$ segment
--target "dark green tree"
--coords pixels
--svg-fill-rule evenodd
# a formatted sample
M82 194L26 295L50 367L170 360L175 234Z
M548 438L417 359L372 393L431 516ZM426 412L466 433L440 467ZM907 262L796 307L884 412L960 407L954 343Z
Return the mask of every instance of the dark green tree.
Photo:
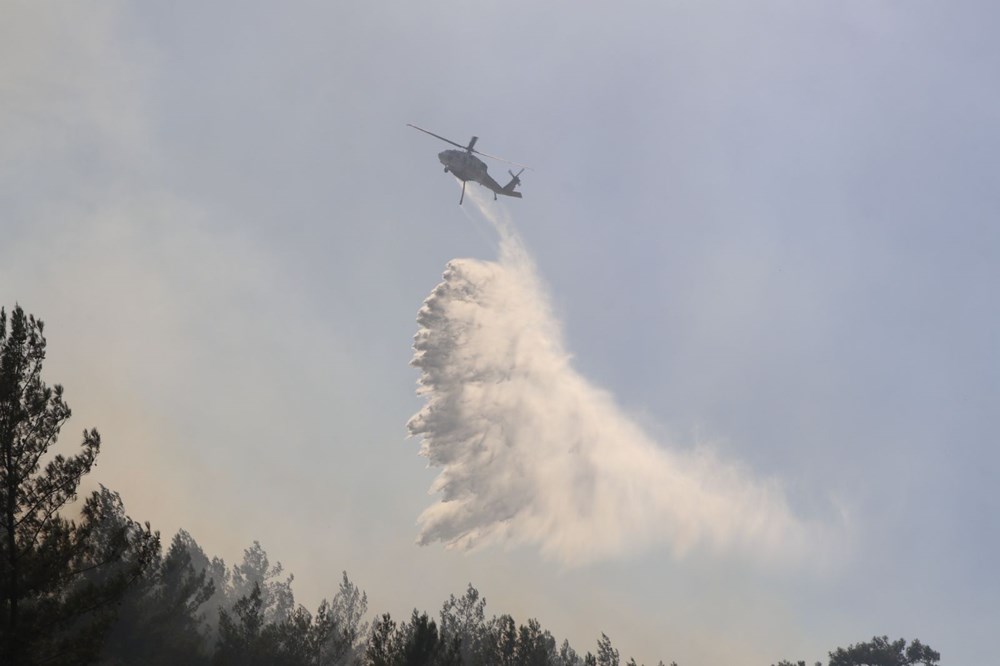
M308 612L302 607L294 608L281 621L269 622L266 617L267 611L260 585L255 582L247 595L239 599L230 611L220 610L217 648L212 662L218 666L307 666L314 663L314 642L311 635L312 620Z
M316 643L316 653L317 663L321 666L336 666L355 663L364 651L364 644L368 634L368 623L363 620L368 606L367 595L350 581L345 570L337 593L332 601L322 600L319 606L312 626L313 638Z
M385 613L375 619L365 651L363 663L367 666L395 666L400 663L402 658L399 643L399 635L396 623L389 614Z
M260 586L255 583L247 596L243 597L236 602L231 613L225 610L220 611L218 644L216 650L213 663L219 666L246 664L248 666L267 663L263 661L269 656L263 639L264 621L264 606Z
M375 620L361 663L367 666L462 666L458 638L451 640L439 632L435 623L429 616L414 609L409 621L397 626L389 614L383 614Z
M317 633L311 614L302 606L296 606L283 621L265 625L262 634L261 644L266 658L258 663L274 666L316 666L327 663L319 660Z
M437 629L435 622L425 613L420 613L414 608L410 621L401 628L403 636L402 648L403 662L407 666L430 666L437 663L437 657L441 646Z
M207 629L201 609L214 592L214 587L205 570L196 570L192 562L191 550L194 540L182 529L174 538L165 556L158 554L146 575L126 593L120 605L117 619L105 641L101 661L108 664L141 663L150 666L178 664L208 663L210 645L206 639Z
M292 575L283 580L282 575L284 570L280 561L271 566L267 553L258 541L254 541L250 547L244 550L243 562L233 567L231 578L231 589L227 590L232 602L247 596L255 585L259 587L262 600L264 617L269 624L277 624L288 618L295 608L294 596L291 589Z
M237 601L230 612L224 610L220 611L217 648L212 662L218 666L306 666L312 663L313 643L310 639L311 616L303 607L295 608L280 622L267 622L266 609L260 585L255 582L249 593Z
M564 640L559 649L558 655L558 659L556 663L560 666L576 666L581 662L580 658L576 652L571 646L568 640L564 639Z
M214 592L200 609L203 616L206 636L209 645L215 645L218 637L218 623L221 610L231 608L231 604L228 598L232 585L232 574L229 568L221 558L217 557L209 558L194 538L187 535L186 546L194 571L199 573L204 572L208 582L211 582Z
M852 645L847 648L838 648L830 654L829 666L913 666L919 664L927 666L935 666L940 661L940 654L918 640L914 640L908 646L905 638L890 642L887 636L876 636L870 641Z
M519 666L548 666L556 663L557 654L555 638L546 630L542 630L540 623L537 619L529 619L528 624L519 626L518 635L517 653Z
M80 452L74 456L54 455L41 467L71 413L59 385L50 388L42 381L41 372L46 353L44 324L15 305L8 322L5 310L0 309L0 615L0 663L21 664L44 663L87 663L94 660L104 634L113 617L114 605L130 583L137 579L158 549L158 536L125 517L118 496L104 489L87 497L77 522L61 515L76 500L80 478L92 470L101 444L97 430L84 431Z
M598 647L597 662L598 666L619 666L619 651L613 647L610 639L606 634L602 633L601 637L598 642Z
M440 613L440 633L450 641L458 640L461 663L468 666L487 666L492 663L492 647L485 614L486 600L470 582L464 595L458 598L453 595L445 602Z
M220 665L315 666L343 666L357 663L365 653L368 625L362 621L367 609L367 596L349 580L345 572L338 592L331 601L323 600L314 617L303 606L295 606L288 580L277 589L288 591L284 601L291 610L282 611L280 619L271 613L265 597L264 587L269 581L254 581L250 590L229 609L223 608L219 612L216 648L212 663ZM385 655L371 660L385 666L404 663L403 651L404 643L401 633L386 615L388 626ZM376 623L375 636L384 627L386 623ZM269 567L264 556L261 571L268 571ZM255 542L255 550L263 552Z
M490 657L487 663L495 664L499 666L517 666L517 626L513 618L508 613L498 617L494 617L489 624L490 642L491 646Z

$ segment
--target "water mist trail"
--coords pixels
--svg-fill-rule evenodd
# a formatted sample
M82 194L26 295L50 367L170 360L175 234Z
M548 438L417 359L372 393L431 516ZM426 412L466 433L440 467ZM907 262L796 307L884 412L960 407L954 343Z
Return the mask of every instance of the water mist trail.
M683 451L655 443L617 405L610 394L591 384L572 367L559 326L526 248L499 207L468 190L466 201L477 205L499 234L498 260L455 259L448 263L442 279L420 308L412 364L421 371L419 393L427 399L424 407L407 423L410 434L422 437L421 454L441 471L430 489L441 498L419 516L421 545L439 541L450 547L469 548L492 543L535 544L549 557L567 563L584 563L662 544L679 555L699 546L715 551L737 551L765 561L800 556L815 535L791 513L779 488L704 450Z

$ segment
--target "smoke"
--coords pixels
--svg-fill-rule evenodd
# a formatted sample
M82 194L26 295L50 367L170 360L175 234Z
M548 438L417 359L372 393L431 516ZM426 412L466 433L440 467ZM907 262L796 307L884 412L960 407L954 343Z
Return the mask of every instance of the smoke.
M418 393L426 397L426 405L407 423L410 435L423 437L420 451L440 473L430 489L441 498L419 516L419 543L468 549L492 543L536 544L549 558L575 565L658 546L668 546L678 557L696 548L741 552L767 561L798 559L809 539L809 529L792 515L777 485L754 479L749 473L704 449L681 451L656 443L617 406L612 396L590 383L573 368L560 329L527 251L508 223L492 214L493 206L479 205L500 237L498 261L459 259L448 262L443 278L420 308L412 364L421 370Z

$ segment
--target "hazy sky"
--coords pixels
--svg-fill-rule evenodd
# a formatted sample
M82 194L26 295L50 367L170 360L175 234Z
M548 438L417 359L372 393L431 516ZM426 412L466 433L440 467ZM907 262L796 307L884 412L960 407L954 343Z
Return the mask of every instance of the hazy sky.
M579 2L7 3L0 5L0 304L16 303L47 321L49 383L63 383L75 415L60 441L70 451L84 427L97 427L105 440L92 483L120 490L129 513L169 535L182 526L208 551L232 563L254 538L294 574L298 601L333 596L343 569L366 590L374 611L405 615L414 605L433 613L470 581L487 597L489 612L537 618L580 650L591 649L602 630L624 654L649 663L767 665L780 659L825 660L827 650L875 635L921 638L953 664L987 663L993 657L1000 579L997 414L1000 406L1000 10L985 2ZM418 312L451 260L504 273L503 246L489 215L506 220L531 263L531 289L508 291L489 332L522 319L553 330L560 381L539 384L553 401L570 385L581 397L566 413L617 425L611 438L580 430L580 446L593 448L585 472L598 479L612 479L633 504L601 504L607 515L592 525L595 557L573 558L538 535L538 524L564 526L554 505L565 501L574 540L591 529L573 512L579 488L560 473L560 430L546 430L543 450L530 448L534 425L550 423L536 413L511 456L464 479L492 484L526 461L552 466L560 474L532 476L533 522L511 522L470 554L434 542L420 547L418 517L441 498L427 493L441 470L419 456L420 438L407 438L406 422L424 406L411 365ZM435 154L445 146L407 122L534 167L522 175L524 199L459 207L455 179L442 173ZM739 493L720 490L728 478L750 492L763 489L783 532L754 532L738 548L711 538L679 547L676 525L711 531L714 520L744 523ZM721 515L696 502L690 512L663 498L667 469L704 482ZM810 549L785 538L797 524L815 526Z

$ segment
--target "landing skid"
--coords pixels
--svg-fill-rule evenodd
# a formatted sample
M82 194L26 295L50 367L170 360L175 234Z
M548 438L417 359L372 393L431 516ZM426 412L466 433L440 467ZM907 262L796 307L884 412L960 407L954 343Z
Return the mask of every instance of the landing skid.
M460 198L459 204L462 205L464 200L464 196L467 183L467 181L462 181L462 192ZM494 201L498 200L497 194L498 193L494 192Z

